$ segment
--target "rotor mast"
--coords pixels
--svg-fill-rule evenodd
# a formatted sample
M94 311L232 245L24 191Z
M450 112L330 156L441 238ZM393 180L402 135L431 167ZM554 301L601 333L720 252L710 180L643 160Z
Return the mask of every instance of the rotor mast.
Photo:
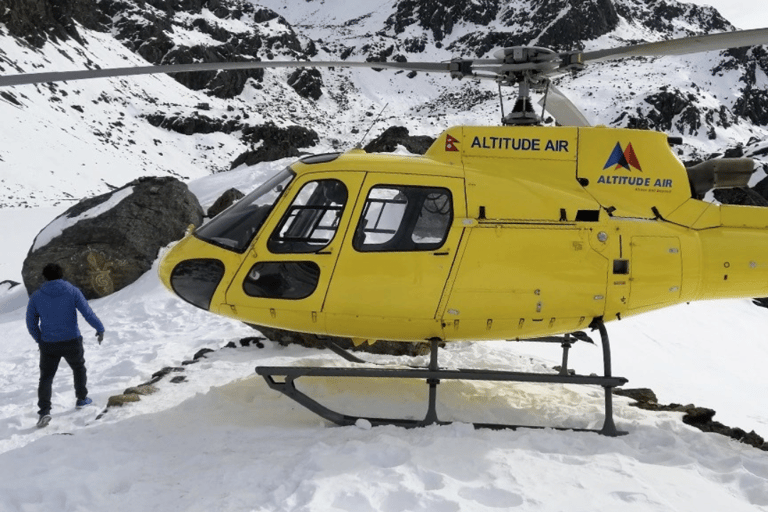
M526 126L542 124L542 116L536 113L531 98L531 92L547 92L550 85L550 77L554 75L582 69L578 59L572 59L570 54L561 55L548 48L530 46L518 46L505 48L494 53L494 60L474 61L471 66L472 76L496 80L499 85L503 125ZM508 114L504 114L501 86L517 86L518 91L513 110Z

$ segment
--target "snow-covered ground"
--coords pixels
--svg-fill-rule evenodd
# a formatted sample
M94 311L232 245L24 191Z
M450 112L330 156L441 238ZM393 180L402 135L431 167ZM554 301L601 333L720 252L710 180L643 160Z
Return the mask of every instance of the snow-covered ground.
M617 438L554 429L505 431L475 430L464 422L477 421L599 428L603 420L603 389L534 384L442 383L438 390L438 415L454 424L409 430L393 427L334 427L271 389L253 372L257 365L351 365L330 352L265 342L265 347L220 348L257 333L245 325L195 309L166 291L152 270L134 284L110 296L90 302L108 330L100 347L89 325L79 322L85 338L90 394L99 406L75 411L71 372L63 362L54 384L53 420L47 429L35 429L38 355L24 324L25 291L0 285L0 328L3 332L0 362L0 511L133 511L137 510L194 511L473 511L507 509L546 511L768 510L768 453L715 434L707 434L681 423L682 413L642 411L620 396L614 399L616 425L630 434ZM631 379L627 387L652 387L662 403L692 403L717 410L716 420L768 437L765 325L768 311L743 300L690 304L610 324L615 374ZM305 390L321 401L351 414L424 417L427 386L420 382L382 381L362 383L301 379ZM454 344L441 351L441 366L547 372L560 361L560 347L498 341ZM12 243L3 244L0 278L20 281L20 264L37 233L60 209L0 209L0 225L14 225ZM158 382L159 392L97 418L110 396L146 381L159 369L179 366L202 348L216 349L196 364L185 366L183 383ZM189 184L206 205L217 191L236 185L245 191L282 163L216 175ZM600 347L581 343L571 351L571 366L581 373L602 372ZM395 364L426 364L426 359L365 355L369 360Z
M442 383L438 390L438 415L454 424L409 430L393 427L334 427L271 389L253 370L258 365L352 365L330 352L272 343L240 347L238 340L259 334L243 324L195 309L166 291L152 270L128 288L91 304L108 329L100 346L83 321L90 394L98 406L75 411L71 372L63 362L54 384L53 422L43 430L35 428L39 354L24 324L25 288L0 285L0 511L388 511L475 511L509 509L540 511L768 511L768 453L682 424L682 413L642 411L620 396L614 399L616 425L630 434L617 438L554 429L505 431L474 430L466 421L600 428L604 419L602 388L534 384ZM451 94L470 95L490 87L470 81L451 81L425 73L409 80L398 74L340 70L323 73L325 94L316 104L302 100L284 85L284 71L267 72L264 86L227 102L186 89L166 76L12 89L15 101L0 100L1 205L32 206L28 208L0 207L3 247L0 256L0 279L21 282L21 265L39 230L81 197L102 193L144 175L169 175L184 179L206 208L232 185L246 193L287 162L283 161L217 174L247 147L233 135L185 136L147 125L143 116L168 102L167 112L195 115L201 103L210 104L202 113L216 119L248 113L255 125L270 120L282 127L300 122L322 133L316 152L350 148L371 125L372 117L388 105L370 136L393 124L406 125L413 134L435 135L449 124L497 122L498 99L489 96L468 109ZM609 324L614 374L630 378L627 387L652 387L661 403L692 403L717 410L715 420L768 437L767 310L741 300L684 305ZM610 124L628 108L634 110L653 86L664 82L697 96L702 107L733 107L735 74L710 76L716 53L692 57L637 60L621 71L628 80L616 80L612 66L597 66L575 78L565 76L560 85L594 124ZM298 384L316 399L351 415L419 417L425 414L426 386L422 382L303 379ZM378 2L379 8L338 0L294 3L288 10L282 0L263 0L314 39L362 46L380 26L391 2ZM105 67L144 63L110 36L83 30L84 49L71 42L49 43L40 54L2 34L0 55L23 70L82 68L84 59ZM548 372L561 361L559 346L497 341L453 344L440 351L441 366ZM164 367L178 367L204 347L215 352L158 382L159 392L99 417L109 397L144 382ZM738 123L707 140L705 132L680 134L703 155L766 134L765 128ZM579 344L570 353L570 366L582 374L602 373L600 345ZM427 359L365 355L371 362L424 365ZM617 35L642 40L642 29L625 23ZM430 49L424 59L441 60L453 57L446 49ZM607 47L617 44L615 33L593 43ZM344 24L354 18L361 28L357 33ZM286 90L281 102L271 101L276 91Z

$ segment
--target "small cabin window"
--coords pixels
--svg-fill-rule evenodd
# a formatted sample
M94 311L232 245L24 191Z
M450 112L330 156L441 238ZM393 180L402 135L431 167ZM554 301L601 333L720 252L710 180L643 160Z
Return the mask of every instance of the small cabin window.
M600 210L578 210L575 219L578 222L598 222L599 220Z
M304 185L296 196L268 241L267 248L274 253L307 253L318 252L327 246L335 236L348 195L346 186L339 180L328 179L310 182Z
M390 185L375 186L370 191L354 236L353 247L360 252L408 251L434 250L444 245L453 217L452 197L449 190L444 188Z
M287 299L296 300L305 298L311 295L317 287L320 274L320 268L316 263L304 261L286 261L282 262L260 262L253 265L249 271L243 284L243 289L246 294L253 297L276 299Z

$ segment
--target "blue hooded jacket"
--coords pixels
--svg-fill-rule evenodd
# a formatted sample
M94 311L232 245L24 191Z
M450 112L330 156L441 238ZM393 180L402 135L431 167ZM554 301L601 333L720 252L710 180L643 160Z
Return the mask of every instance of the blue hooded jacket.
M103 325L90 307L82 292L77 287L62 279L45 282L41 288L31 295L26 314L27 329L37 343L44 342L56 342L72 340L81 336L77 323L77 311L79 310L87 322L99 333L104 331Z

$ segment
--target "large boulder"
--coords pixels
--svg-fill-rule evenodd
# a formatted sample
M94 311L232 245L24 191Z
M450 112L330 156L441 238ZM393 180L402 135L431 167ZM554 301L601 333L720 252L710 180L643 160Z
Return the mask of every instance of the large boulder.
M63 267L65 279L79 287L88 299L103 297L121 289L135 281L152 266L161 248L183 237L190 224L199 226L203 219L203 211L197 199L180 180L168 177L149 177L136 180L112 192L81 201L56 218L39 233L23 264L22 277L29 295L43 284L42 269L47 263L56 262Z
M206 216L212 218L216 216L240 199L244 197L243 193L235 188L230 188L221 195L208 209Z

